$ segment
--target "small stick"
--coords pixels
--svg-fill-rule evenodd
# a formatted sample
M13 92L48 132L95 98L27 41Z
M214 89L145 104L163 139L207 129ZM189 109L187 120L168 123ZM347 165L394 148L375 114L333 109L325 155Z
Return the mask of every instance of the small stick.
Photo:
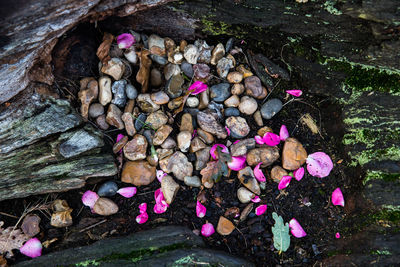
M107 219L105 219L101 221L87 227L79 231L79 233L81 233L93 228L107 221Z
M19 217L9 214L2 212L0 212L0 215L2 215L17 219L19 219Z

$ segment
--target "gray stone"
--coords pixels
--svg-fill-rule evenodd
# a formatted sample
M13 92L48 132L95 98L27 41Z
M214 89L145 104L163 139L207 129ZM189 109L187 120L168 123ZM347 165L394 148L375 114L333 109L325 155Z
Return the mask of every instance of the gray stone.
M233 68L233 64L232 60L225 57L222 57L218 62L217 67L217 71L218 75L222 78L226 78L226 77L228 74L230 69Z
M93 103L95 104L91 104L89 108L89 116L92 118L96 118L104 114L104 106L99 103Z
M232 157L233 156L237 156L246 155L249 150L255 148L255 139L253 138L250 138L239 141L238 143L234 144L230 147Z
M184 56L188 63L192 64L196 64L197 63L197 59L199 55L199 53L198 48L194 45L190 44L186 46L184 50Z
M182 62L181 66L181 70L182 70L184 74L190 78L192 78L194 74L193 67L192 65L185 61L183 62Z
M234 138L236 138L240 139L245 137L249 134L250 130L250 128L246 121L246 119L242 117L228 117L225 122L227 127L229 128L231 132L231 136Z
M219 138L224 139L227 137L227 133L224 127L219 123L218 122L215 117L210 114L201 111L197 113L197 121L200 127L205 131L215 135Z
M175 148L177 144L176 145L176 141L173 138L169 137L161 144L161 146L162 148L167 149L171 149Z
M150 75L150 83L152 86L157 88L161 86L162 82L162 76L161 72L157 69L152 69Z
M126 88L125 89L127 98L130 99L136 99L138 95L138 91L137 90L132 84L127 84Z
M134 125L136 130L139 131L141 130L147 118L147 115L143 113L142 113L136 118L138 119L135 119Z
M196 187L200 187L201 185L201 181L199 177L197 176L185 176L184 178L184 182L187 186Z
M224 46L220 43L218 43L216 47L213 50L211 56L211 62L209 62L213 65L216 65L221 58L225 55L225 50Z
M231 95L230 90L230 84L228 83L222 83L215 85L211 86L210 91L210 98L216 102L223 102Z
M115 81L112 85L112 91L114 95L112 102L114 104L121 108L122 108L125 106L126 102L126 97L125 88L127 84L127 81L125 80L117 80L119 81Z
M108 181L104 183L103 183L99 188L97 192L98 195L102 197L109 197L113 196L117 193L118 189L118 185L113 181Z
M261 114L264 119L270 119L281 110L283 105L282 104L281 100L280 100L276 98L269 100L265 103L263 105L260 110Z
M182 85L184 84L184 80L182 76L183 75L178 74L171 77L168 81L166 85L166 92L169 96L169 97L173 99L178 97L182 94L183 90Z
M241 99L239 107L240 112L241 112L247 115L251 115L255 112L257 111L258 105L257 101L253 98L248 96L243 96Z
M198 79L205 79L209 76L210 72L210 67L206 64L196 64L193 66L194 76Z
M209 160L210 156L210 147L207 147L203 149L198 151L195 153L196 155L195 169L197 170L201 170L201 169L205 168Z
M160 65L166 65L168 62L168 60L164 57L157 55L150 55L150 57L152 60L153 61Z
M229 38L225 46L225 49L226 53L229 53L233 46L234 40L233 36L232 38Z
M149 36L148 43L151 54L155 54L161 56L165 55L166 51L165 52L164 38L161 38L160 36L153 34Z
M199 51L199 56L197 60L200 63L204 63L209 64L211 61L211 54L213 47L211 47L203 40L196 40L194 44L198 49Z
M175 75L179 75L181 71L180 66L176 64L172 64L170 63L164 67L164 76L167 81L173 76Z
M228 108L224 110L224 114L226 117L235 116L240 116L240 111L236 108L230 108L232 107Z
M147 112L153 112L158 110L159 108L160 110L160 105L157 104L152 101L150 94L139 94L136 101L137 101L137 105L139 106L142 111Z

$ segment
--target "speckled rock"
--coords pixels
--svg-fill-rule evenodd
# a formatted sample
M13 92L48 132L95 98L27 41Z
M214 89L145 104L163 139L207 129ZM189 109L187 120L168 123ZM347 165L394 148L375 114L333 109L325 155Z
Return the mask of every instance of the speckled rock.
M198 151L195 153L196 155L195 169L197 170L201 170L201 169L205 168L209 160L210 156L210 147L207 147L203 149Z
M234 67L232 60L225 57L222 57L218 62L217 67L217 71L218 75L222 78L226 78L227 74L228 74L230 69Z
M180 187L170 175L165 175L167 176L164 176L161 182L161 190L164 196L165 200L168 204L171 204L175 198L176 195L179 190Z
M240 83L238 84L233 84L231 89L231 93L234 95L238 95L242 94L245 90L244 85Z
M179 75L174 75L167 81L166 86L166 92L170 98L176 98L180 96L183 92L183 90L182 85L184 84L184 80L182 76L183 75L177 74Z
M263 92L261 81L257 76L249 76L251 77L247 77L244 82L245 82L246 93L249 95L256 97L260 96Z
M150 113L156 111L160 109L160 106L155 103L151 100L150 94L139 94L137 98L137 105L139 106L142 111Z
M136 134L131 141L130 141L125 145L123 149L124 155L126 158L132 161L143 159L145 159L147 150L148 143L146 139L143 135L137 134Z
M157 130L153 138L153 145L161 145L168 137L171 132L172 132L173 128L169 125L163 125Z
M124 128L124 124L121 117L122 116L122 112L116 105L112 104L110 104L107 112L106 121L108 124L113 126L121 130Z
M198 79L205 79L209 76L210 72L210 67L208 65L204 64L196 64L193 66L194 76Z
M152 127L153 128L156 130L167 123L168 121L168 117L165 113L160 110L158 110L158 111L150 113L146 120L146 123L150 124Z
M188 176L184 177L184 182L187 186L194 187L200 187L201 185L201 181L199 177L197 176Z
M89 108L89 116L92 118L96 118L104 114L104 106L103 106L99 103L93 103L95 104L91 104Z
M229 87L230 89L230 84L228 83L222 83L215 85L211 86L210 91L210 96L213 101L218 102L220 103L224 101L230 96L230 92Z
M267 147L255 148L251 150L247 153L247 157L246 160L249 166L256 166L258 163L263 162L260 167L266 167L274 163L279 157L279 149L275 146L273 147Z
M184 57L188 63L192 64L196 64L197 63L197 59L199 55L199 53L198 48L194 45L190 44L186 46L184 50Z
M125 92L126 84L127 86L127 81L125 80L117 80L119 81L115 81L112 85L112 90L114 97L111 102L121 108L122 108L125 106L127 97Z
M238 138L240 139L245 137L249 134L250 130L250 128L245 118L241 117L237 117L231 116L233 117L228 117L225 122L226 126L230 129L231 133L231 136L234 138Z
M227 107L238 107L240 103L240 100L238 96L237 95L233 95L231 96L227 99L224 101L224 105Z
M200 111L197 115L197 121L199 126L205 131L215 135L219 138L224 139L227 137L227 133L225 128L219 123L218 122L215 117L208 113L207 113Z
M123 62L118 58L112 58L112 59L107 62L107 63L102 65L101 70L101 72L110 76L113 77L114 80L120 80L125 71L125 66Z
M241 112L247 115L251 115L255 112L257 111L258 105L257 101L253 98L248 96L243 96L241 99L239 107L240 112Z
M124 164L121 176L121 181L126 183L130 183L136 186L142 186L147 185L154 181L156 177L156 168L152 166L146 161L141 160L139 161L128 161Z
M193 133L194 128L193 127L193 119L191 114L190 113L186 113L182 115L180 127L180 131L187 131L191 133Z
M227 79L229 83L238 84L243 80L243 74L239 72L235 71L237 72L231 72L227 75Z
M252 192L256 194L256 195L260 195L261 191L259 184L254 175L253 171L251 167L247 166L247 167L243 169L238 172L238 178L241 183L248 189Z
M112 82L110 78L106 76L103 76L99 78L99 102L104 106L111 102L112 98L112 94L111 89Z
M215 140L213 135L212 134L205 131L201 129L197 129L197 134L201 140L205 142L206 144L210 144L214 143L214 139Z
M167 149L171 149L175 148L177 144L176 145L176 141L173 138L169 137L161 144L161 147Z
M160 92L152 93L151 96L151 100L156 104L160 105L167 104L169 101L170 100L168 95L164 92L162 91L158 91Z
M254 148L255 148L256 143L254 138L249 138L239 141L238 143L231 145L230 149L232 157L233 156L237 156L246 155L248 151Z
M285 142L282 153L282 167L287 170L295 170L299 168L300 166L304 164L307 158L307 153L303 146L302 145L297 139L290 137L285 140Z
M179 149L183 152L187 152L188 151L191 144L191 140L192 134L188 131L181 131L177 136L177 141Z
M195 108L195 107L199 106L199 102L200 103L198 98L196 97L188 97L187 102L186 100L186 105L189 107Z

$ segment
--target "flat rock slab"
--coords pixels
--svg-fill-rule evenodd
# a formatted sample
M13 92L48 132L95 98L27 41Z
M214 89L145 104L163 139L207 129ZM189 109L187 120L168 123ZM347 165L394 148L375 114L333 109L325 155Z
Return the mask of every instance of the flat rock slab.
M253 265L239 258L234 257L222 252L203 249L205 245L201 237L197 236L187 228L176 226L166 226L150 230L132 234L132 235L120 238L115 238L99 241L91 245L84 247L73 248L57 252L19 263L15 266L68 266L80 264L83 266L199 266L253 266Z

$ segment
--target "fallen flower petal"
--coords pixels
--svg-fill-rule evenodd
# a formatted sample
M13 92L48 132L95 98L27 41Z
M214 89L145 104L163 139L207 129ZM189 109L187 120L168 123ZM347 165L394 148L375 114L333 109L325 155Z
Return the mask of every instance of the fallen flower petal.
M286 140L289 136L289 134L286 126L284 125L282 125L280 129L280 133L279 136L281 141L282 141Z
M135 37L132 35L128 33L123 33L117 37L117 43L119 48L122 49L126 49L132 46L135 42Z
M228 167L232 170L237 171L241 170L246 167L246 156L240 156L234 157L233 155L231 158L231 161L227 163Z
M292 178L292 176L283 176L278 185L278 189L280 190L286 188L289 184Z
M235 144L241 141L239 140L237 140L232 143Z
M265 205L259 205L255 210L256 215L259 216L265 213L267 209L267 205L263 204Z
M260 136L255 136L254 138L256 142L256 143L261 145L264 144L264 141L262 137Z
M156 172L156 176L159 182L161 183L163 177L167 175L167 173L165 173L165 172L161 170L157 170Z
M333 163L330 157L326 153L322 152L316 152L314 153L309 155L306 160L308 172L313 176L321 178L328 176L333 167Z
M259 162L261 163L258 163L255 167L253 171L255 178L260 182L265 182L266 180L265 176L260 168L260 167L263 162Z
M202 92L207 90L208 86L202 82L201 81L197 81L195 82L187 89L192 92L191 93L192 95L196 95Z
M203 205L198 201L197 200L196 209L196 213L197 217L202 218L205 216L206 212L206 207Z
M337 205L345 207L344 206L345 204L343 195L340 188L336 188L332 193L332 201L333 205Z
M296 97L300 97L302 94L302 90L286 90L286 94L287 93Z
M212 224L211 223L207 223L202 226L201 234L206 237L208 237L215 233L215 230Z
M157 214L161 214L165 212L167 212L165 211L169 208L168 207L167 205L164 205L160 203L156 203L154 206L153 211Z
M292 235L296 237L296 238L300 238L305 236L307 235L303 228L302 227L299 223L294 217L289 223L289 226L291 230Z
M274 133L268 132L263 136L263 140L266 145L271 146L275 146L279 144L280 142L280 137Z
M31 258L33 258L41 256L42 252L42 245L39 239L37 238L33 238L31 239L30 239L20 248L20 252L25 255Z
M117 143L125 136L122 134L118 134L116 139L116 143Z
M169 206L166 202L164 198L164 196L161 190L161 188L160 188L155 191L154 195L156 203L153 209L153 210L156 214L160 214L166 212L166 211Z
M139 206L139 210L140 214L145 213L147 210L147 203L141 203Z
M305 172L303 167L300 167L300 168L294 171L293 174L294 178L298 181L300 181L303 177Z
M145 223L148 219L148 214L146 212L139 214L136 218L136 222L140 224L141 224Z
M126 198L129 198L133 196L137 193L137 188L135 187L123 187L125 188L121 188L116 192Z
M259 203L261 201L260 197L256 195L255 197L250 200L254 203Z
M221 152L226 153L228 154L229 152L228 148L225 145L221 144L215 144L215 146L214 144L210 150L210 154L214 160L217 160L218 158L218 154L217 147L222 147Z
M82 201L84 205L90 207L92 209L99 197L95 192L88 190L82 196Z
M226 126L225 125L226 132L227 130L227 135L230 136L231 132L229 128Z
M338 231L335 235L336 238L339 239L341 237L339 232Z

